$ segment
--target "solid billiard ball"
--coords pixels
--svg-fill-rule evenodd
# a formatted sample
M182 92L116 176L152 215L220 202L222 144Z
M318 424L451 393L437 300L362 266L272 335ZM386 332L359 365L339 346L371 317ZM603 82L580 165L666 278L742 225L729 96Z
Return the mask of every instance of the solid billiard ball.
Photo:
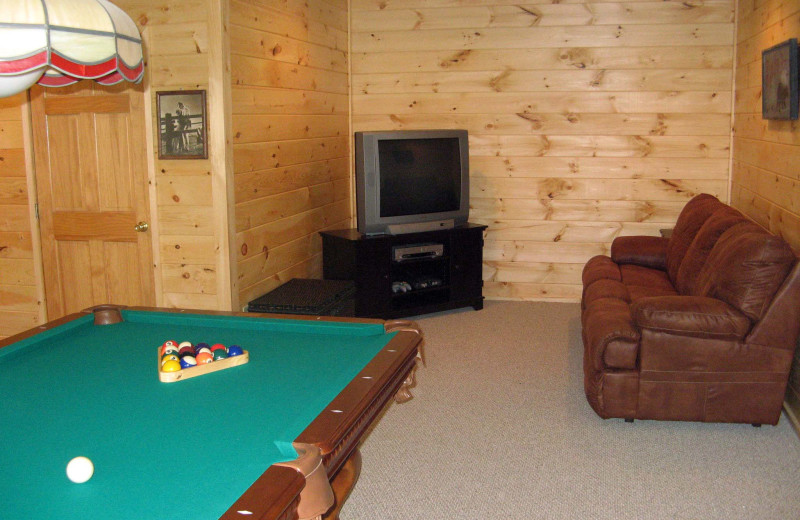
M243 354L243 350L240 346L236 345L230 345L228 348L228 356L230 357L234 356L241 355Z
M167 360L162 364L161 369L164 372L175 372L181 370L181 366L179 361L175 360Z
M67 465L66 470L67 477L74 483L83 483L89 480L93 476L94 468L92 461L84 456L74 457Z
M198 365L211 363L214 360L212 354L209 352L200 352L196 357L196 361Z

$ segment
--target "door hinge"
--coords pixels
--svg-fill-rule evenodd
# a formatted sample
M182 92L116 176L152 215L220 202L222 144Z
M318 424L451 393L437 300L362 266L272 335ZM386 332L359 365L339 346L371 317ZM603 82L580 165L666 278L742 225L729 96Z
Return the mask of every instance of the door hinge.
M39 206L37 201L34 205L35 217L38 222L39 219Z

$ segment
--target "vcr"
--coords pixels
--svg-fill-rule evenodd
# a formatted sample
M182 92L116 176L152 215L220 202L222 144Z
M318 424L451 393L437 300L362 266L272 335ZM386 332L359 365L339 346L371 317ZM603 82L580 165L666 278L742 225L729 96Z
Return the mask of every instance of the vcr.
M394 262L399 262L429 258L434 258L443 256L445 246L441 243L422 243L420 244L411 244L392 247L392 257Z

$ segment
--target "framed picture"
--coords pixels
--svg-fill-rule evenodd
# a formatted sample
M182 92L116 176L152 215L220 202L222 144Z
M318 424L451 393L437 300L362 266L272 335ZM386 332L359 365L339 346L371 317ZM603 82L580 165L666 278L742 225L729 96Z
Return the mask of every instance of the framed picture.
M792 38L780 44L762 51L762 115L763 119L786 120L793 120L798 118L798 48L797 39Z
M157 107L159 118L158 159L204 159L208 157L206 130L207 125L206 112L206 92L202 90L188 90L184 91L167 91L157 92Z

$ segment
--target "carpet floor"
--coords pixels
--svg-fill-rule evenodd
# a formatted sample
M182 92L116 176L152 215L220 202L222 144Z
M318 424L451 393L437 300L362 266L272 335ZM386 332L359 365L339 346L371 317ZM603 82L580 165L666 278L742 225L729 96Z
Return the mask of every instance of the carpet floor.
M482 311L459 311L418 318L424 333L427 366L419 368L413 401L390 407L362 445L363 467L361 477L341 514L343 520L537 519L774 520L800 519L800 441L784 414L777 426L764 426L648 421L601 420L589 406L583 393L579 306L575 304L489 301Z

